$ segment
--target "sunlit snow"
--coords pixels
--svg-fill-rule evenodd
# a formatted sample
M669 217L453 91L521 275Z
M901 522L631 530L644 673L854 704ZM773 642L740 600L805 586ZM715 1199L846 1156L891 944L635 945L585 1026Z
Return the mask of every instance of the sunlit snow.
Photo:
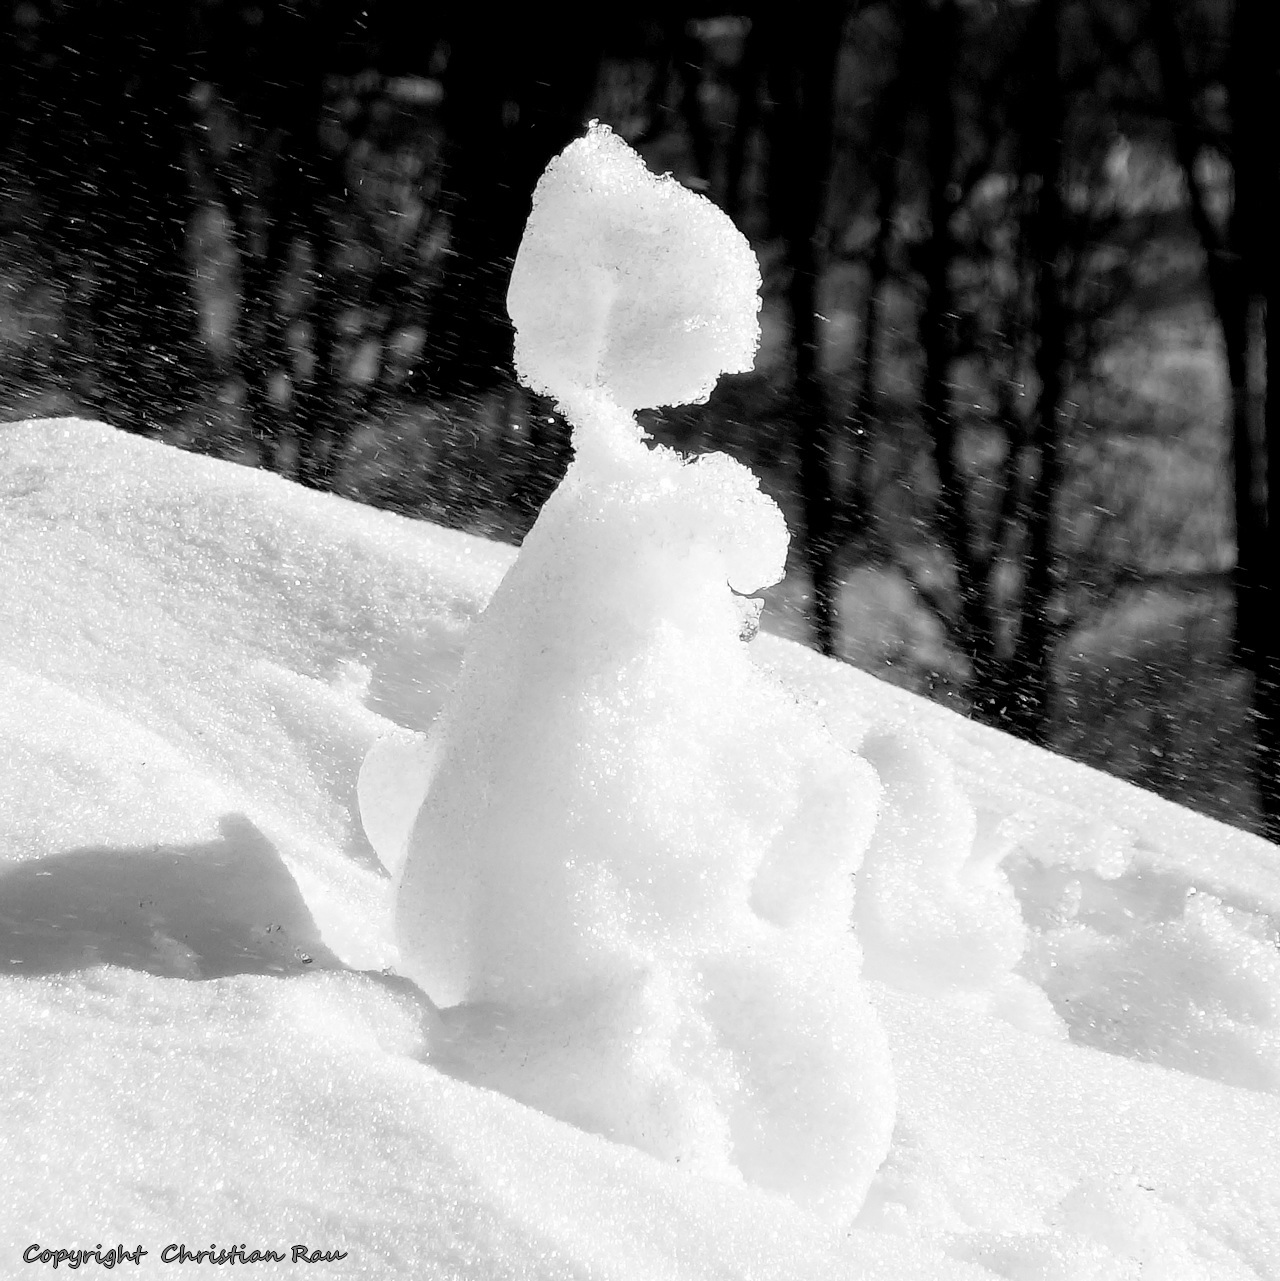
M578 1125L693 1169L781 1190L843 1222L853 1216L888 1149L895 1106L887 1040L859 979L861 955L850 925L856 871L874 825L880 789L874 771L751 661L741 633L754 612L734 594L769 586L783 575L787 536L782 514L745 467L720 454L687 463L672 450L648 447L622 403L657 404L705 394L721 371L748 367L757 340L758 274L750 248L723 212L668 178L654 178L622 140L598 125L553 163L539 185L511 285L517 365L526 381L556 396L574 423L575 459L471 634L458 682L432 735L433 773L407 847L396 905L401 967L444 1011L440 1053L458 1073ZM574 328L551 326L545 298L565 299ZM604 300L590 313L572 310L582 298ZM573 364L565 348L599 355Z
M516 561L508 550L74 420L0 426L0 1148L0 1275L37 1275L24 1250L143 1245L153 1273L166 1246L339 1251L317 1275L375 1277L1232 1279L1280 1277L1280 863L1272 846L979 726L765 633L747 643L754 610L740 598L779 573L786 532L748 474L724 460L687 465L642 443L629 410L706 394L717 373L750 359L738 324L755 303L717 252L746 261L699 201L638 171L616 140L595 132L541 187L545 258L523 256L512 289L521 371L576 415L578 460ZM612 282L584 329L537 347L545 270L597 301L573 263ZM630 206L664 256L650 277L624 266ZM649 360L637 336L673 324L707 336ZM683 227L708 274L679 295ZM257 1275L298 1274L286 1263L248 1265Z

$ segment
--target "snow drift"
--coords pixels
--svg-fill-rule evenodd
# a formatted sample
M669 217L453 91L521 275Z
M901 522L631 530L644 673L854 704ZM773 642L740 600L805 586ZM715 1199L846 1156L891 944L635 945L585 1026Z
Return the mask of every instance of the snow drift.
M896 973L892 956L868 945L866 985L888 1038L897 1098L893 1138L852 1230L832 1230L784 1197L683 1170L479 1087L431 1055L438 1019L429 1003L395 974L393 888L354 814L357 774L368 748L393 731L407 738L430 727L453 680L468 629L512 559L509 550L306 491L275 477L179 453L93 424L63 421L0 427L0 961L0 1014L8 1031L0 1055L0 1271L29 1273L20 1253L31 1245L145 1245L144 1272L168 1242L315 1246L347 1252L325 1275L360 1277L825 1277L1280 1277L1280 1195L1271 1169L1280 1146L1280 1099L1265 1090L1280 876L1272 847L1099 774L1047 755L763 633L750 652L851 751L888 734L927 745L975 815L974 858L1009 881L1027 932L1017 972L1051 999L1071 1039L1020 1029L949 985ZM937 921L966 880L963 868L943 874Z

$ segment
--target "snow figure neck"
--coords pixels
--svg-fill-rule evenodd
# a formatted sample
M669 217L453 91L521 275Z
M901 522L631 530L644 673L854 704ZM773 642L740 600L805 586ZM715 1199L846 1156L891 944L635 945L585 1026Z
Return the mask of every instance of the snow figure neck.
M575 426L575 458L470 636L459 679L434 733L432 779L410 835L395 908L402 967L444 1010L433 1057L440 1065L577 1125L697 1170L774 1188L841 1219L855 1214L887 1149L895 1111L892 1075L882 1028L860 985L860 953L850 928L855 873L875 825L879 787L875 773L754 665L742 634L759 607L742 596L777 580L785 565L787 534L782 515L747 468L718 453L690 461L645 441L631 414L636 398L694 393L723 368L741 368L755 340L755 259L725 216L697 196L652 177L620 142L595 130L549 168L511 284L521 374L556 397ZM679 314L651 299L655 226L670 257L709 228L731 248L716 261L730 272L750 258L750 273L720 290L681 296ZM575 343L565 342L536 285L599 303L591 283L602 271L613 283ZM663 217L638 234L638 262L620 258L629 243L609 230L629 212L617 192L637 190L636 207L652 212L656 185ZM676 372L644 357L645 322L696 336L676 346ZM544 218L549 203L581 229L576 260L566 260ZM614 342L619 307L628 315L633 348Z

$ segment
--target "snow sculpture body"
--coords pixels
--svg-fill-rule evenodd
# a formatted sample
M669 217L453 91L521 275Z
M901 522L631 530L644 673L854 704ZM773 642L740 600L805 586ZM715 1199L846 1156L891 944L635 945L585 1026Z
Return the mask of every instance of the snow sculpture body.
M881 1024L859 985L860 955L850 927L854 876L876 821L876 773L756 668L741 637L759 604L741 597L780 578L788 542L783 517L749 471L721 454L690 461L647 444L631 410L706 398L721 372L749 369L758 338L758 268L749 246L719 209L667 178L656 178L609 129L596 125L550 164L538 187L508 295L521 378L554 397L574 424L575 460L472 633L458 683L432 736L429 786L409 836L397 891L396 926L403 968L443 1009L444 1034L432 1053L459 1073L563 1119L702 1172L749 1180L840 1218L855 1214L888 1147L895 1109L892 1075Z

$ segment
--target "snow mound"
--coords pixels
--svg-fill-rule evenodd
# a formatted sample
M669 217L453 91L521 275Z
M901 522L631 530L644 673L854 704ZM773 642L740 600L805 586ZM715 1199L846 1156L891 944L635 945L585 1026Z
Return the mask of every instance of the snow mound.
M900 988L977 1005L1030 1030L1064 1036L1065 1030L1042 991L1017 972L1030 938L1015 891L999 865L1013 843L997 823L981 831L976 811L946 760L910 727L880 729L862 742L860 750L876 769L884 789L884 803L859 879L853 923L867 956L867 974Z
M1274 847L1086 768L1051 756L763 632L745 651L850 750L878 753L888 814L906 794L876 744L887 736L928 747L905 775L942 765L974 815L975 843L941 844L911 878L942 938L982 925L964 892L972 860L998 936L1008 928L996 871L1014 888L1029 937L1015 972L1044 984L1073 1040L1030 1034L964 993L879 966L883 982L861 977L889 1043L897 1104L891 1142L853 1227L825 1225L791 1199L728 1177L706 1178L474 1085L453 1050L502 1055L501 1025L471 1007L480 1034L469 1038L407 981L381 971L396 964L393 889L354 815L359 764L380 739L407 752L406 788L426 790L433 763L418 734L435 724L476 617L512 560L510 550L326 497L274 478L76 421L0 426L0 968L0 1275L26 1275L28 1247L144 1246L140 1275L170 1276L163 1247L325 1248L347 1256L321 1270L336 1278L804 1279L1151 1278L1280 1281L1280 1095L1208 1078L1246 1070L1263 1087L1280 871ZM713 954L703 970L723 993L772 1002L770 958L739 980ZM810 1026L770 1045L784 1080L815 1080ZM659 999L640 982L609 997L651 1010ZM407 841L401 809L378 838ZM254 1265L255 1276L296 1276L288 1263ZM1013 947L994 964L967 981L998 979ZM1255 1047L1237 1055L1220 1032Z

